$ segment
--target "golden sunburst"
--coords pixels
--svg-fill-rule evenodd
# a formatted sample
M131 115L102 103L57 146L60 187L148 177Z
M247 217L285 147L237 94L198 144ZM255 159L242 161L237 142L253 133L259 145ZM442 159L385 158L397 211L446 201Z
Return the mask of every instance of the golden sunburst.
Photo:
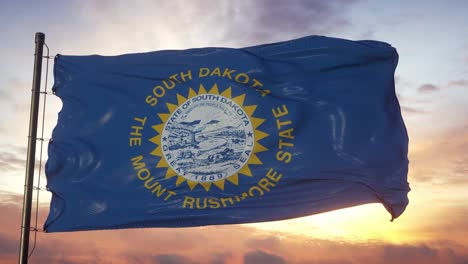
M268 134L257 129L266 119L252 117L258 105L252 105L244 106L245 94L234 97L231 94L231 87L229 87L220 93L216 84L207 92L204 86L200 83L198 93L191 88L190 87L187 97L177 93L177 104L166 103L168 111L167 113L159 113L158 115L163 123L151 127L159 134L149 140L158 146L150 154L161 158L156 166L158 168L165 168L167 169L165 177L167 179L175 178L177 187L185 181L192 191L197 185L201 185L208 192L213 184L219 188L219 189L224 190L225 180L226 180L235 185L239 185L239 175L243 175L248 177L252 177L252 174L249 165L258 165L263 164L256 154L268 150L258 142L268 136ZM168 163L161 148L162 144L161 139L166 122L179 107L193 97L204 94L220 95L231 100L241 107L250 120L253 131L253 139L254 145L249 157L244 166L231 175L221 179L210 181L196 181L188 179L183 176L178 174Z

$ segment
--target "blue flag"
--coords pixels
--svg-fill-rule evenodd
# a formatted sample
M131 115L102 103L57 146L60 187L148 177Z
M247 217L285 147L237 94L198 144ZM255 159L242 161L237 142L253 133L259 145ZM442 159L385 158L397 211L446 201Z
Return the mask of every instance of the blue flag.
M408 202L407 159L408 138L394 89L394 73L398 59L397 51L387 43L373 41L353 41L310 35L300 39L239 49L227 48L203 48L183 50L171 50L116 56L57 56L54 71L55 76L54 93L64 102L49 147L49 157L46 167L47 187L53 193L49 214L44 228L47 232L148 227L179 227L258 222L294 218L367 203L382 203L394 219L402 214Z

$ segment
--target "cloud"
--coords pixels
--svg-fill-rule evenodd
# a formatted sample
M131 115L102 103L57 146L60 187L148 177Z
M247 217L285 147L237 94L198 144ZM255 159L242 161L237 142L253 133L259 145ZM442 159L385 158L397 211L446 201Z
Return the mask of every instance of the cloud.
M434 92L440 90L440 87L437 86L432 84L425 84L423 85L418 88L418 92L423 93L429 93Z
M412 171L410 172L411 178L415 179L419 183L429 183L446 186L459 186L464 184L468 185L468 178L465 176L468 171L468 140L468 121L462 122L464 125L450 129L438 135L428 138L423 142L417 144L413 144L410 149L410 167Z
M251 248L267 249L271 250L278 249L282 246L281 245L279 238L275 236L269 236L269 237L262 238L264 237L258 238L260 237L253 238L246 241L246 245Z
M212 261L211 259L211 264L223 264L231 258L232 258L232 253L228 251L226 252L218 253L214 254Z
M163 49L173 49L212 46L220 46L243 47L268 42L280 41L312 34L337 34L348 28L351 23L350 10L357 1L349 0L328 1L310 0L293 0L289 1L271 0L265 0L255 1L243 0L233 2L225 1L185 1L181 0L152 2L135 2L130 9L126 0L113 1L79 2L75 9L76 17L83 21L76 21L81 26L80 30L62 30L58 32L63 38L55 42L55 47L63 53L84 54L89 53L112 54L127 53L130 49L136 52ZM76 41L71 46L69 40L73 37ZM193 26L193 21L197 21L197 27Z
M460 252L468 252L466 247L468 246L468 223L466 220L466 215L468 215L468 207L465 203L465 199L463 199L457 203L453 203L440 208L434 213L435 218L420 223L413 228L413 232L420 234L427 237L435 237L439 238L441 248L447 248ZM439 204L443 204L447 202L442 199L438 199ZM454 238L458 237L458 239Z
M383 256L387 263L417 263L413 261L418 258L418 261L428 263L436 257L438 256L437 251L431 248L424 245L420 246L402 246L388 245L383 247Z
M238 13L239 16L251 17L248 19L241 19L237 18L232 21L228 21L229 29L225 34L226 41L231 38L238 39L240 43L244 42L251 43L257 43L283 40L280 38L290 38L302 36L305 34L326 34L346 28L352 22L346 17L346 13L349 9L356 1L348 1L344 0L331 2L331 1L306 0L288 1L271 1L265 0L261 1L251 1L242 8L247 14ZM250 30L242 30L240 29L250 28Z
M191 261L188 258L178 254L162 254L155 257L159 264L184 264L197 263Z
M433 84L424 84L419 87L418 90L419 93L430 93L438 91L442 89L453 88L468 88L468 80L464 79L459 79L461 80L453 80L442 86L438 86Z
M18 250L18 245L19 247L17 240L14 240L10 237L2 233L0 233L0 256L6 254L11 254L16 251Z
M11 102L12 97L11 96L10 94L5 91L1 89L0 90L0 103L3 105L7 103Z
M468 260L468 256L460 256L456 254L453 250L449 249L435 249L425 245L414 246L406 245L402 246L392 245L388 245L383 247L383 258L385 261L385 263L399 263L403 264L424 263L464 263Z
M189 263L209 263L213 264L232 263L298 263L346 264L351 263L374 263L378 264L395 263L441 263L454 264L465 263L468 258L468 241L463 242L462 237L468 237L468 224L465 219L468 207L463 210L455 206L452 210L440 212L445 217L438 219L440 223L430 219L416 226L422 230L414 229L407 231L430 238L423 243L403 244L396 244L380 241L355 242L351 241L318 239L279 232L267 232L243 225L212 226L196 228L183 228L171 229L165 228L78 232L66 233L38 234L38 242L36 250L30 262L39 263L142 263L182 264ZM5 263L15 263L17 259L19 230L21 215L21 195L0 193L0 212L9 217L0 217L1 230L0 235L0 259ZM44 219L47 208L41 206L40 219Z
M21 79L17 78L7 78L5 86L0 87L0 107L1 113L3 118L15 118L19 115L24 115L20 119L25 119L29 110L31 91L31 84Z
M429 111L425 109L422 109L421 104L422 103L426 103L424 100L418 99L415 100L408 96L403 96L403 94L397 92L396 95L399 102L401 111L404 117L413 116L420 116L420 115L429 113Z
M25 94L30 91L31 87L26 85L26 83L17 78L10 78L6 80L6 85L1 87L0 88L0 105L3 106L7 106L15 105L18 100L23 101L28 101L26 100L30 98L21 98L18 91L22 91ZM26 88L28 87L29 89Z
M25 170L27 149L25 147L21 147L12 145L1 145L0 148L1 152L0 153L0 171L8 172L19 171L23 172ZM39 168L39 161L40 160L36 159L35 164L36 168ZM44 166L45 164L45 159L41 165ZM36 152L39 152L39 148L37 148Z
M286 262L282 257L259 250L255 250L257 251L252 251L245 254L244 259L244 263L247 264L285 264Z
M10 171L21 169L23 172L26 162L26 149L28 133L31 88L31 84L24 81L18 78L8 78L7 85L9 90L8 97L0 97L0 115L2 122L0 126L0 170L4 169ZM47 99L46 118L44 134L46 138L50 136L52 126L55 122L58 111L54 111L54 103L58 100L50 95ZM42 115L43 97L41 97L38 130L38 138L41 134L42 122ZM44 145L44 154L47 147L47 142ZM36 153L39 153L39 143L36 149ZM19 143L22 147L18 146Z
M347 260L318 260L320 261L315 261L314 264L351 264L353 263Z
M468 80L464 79L462 79L458 80L450 81L448 85L450 87L463 87L468 88Z
M375 39L375 34L376 34L375 30L368 29L368 30L358 35L358 39ZM397 80L395 77L395 81L397 82Z
M22 153L18 152L19 148L15 149L10 146L1 146L2 152L0 152L0 170L3 171L13 171L17 170L22 169L24 170L26 163L26 151Z
M423 114L427 112L422 110L421 110L417 108L402 105L401 108L402 111L404 116L409 115L419 114Z

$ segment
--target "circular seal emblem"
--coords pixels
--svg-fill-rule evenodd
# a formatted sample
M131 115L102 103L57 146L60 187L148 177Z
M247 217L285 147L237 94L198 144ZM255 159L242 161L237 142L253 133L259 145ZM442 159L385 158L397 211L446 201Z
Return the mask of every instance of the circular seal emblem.
M189 99L175 109L165 123L161 137L161 146L163 154L170 168L185 179L197 182L212 182L222 180L236 173L246 165L253 151L254 143L254 129L249 116L242 107L231 99L218 94L201 94Z
M175 185L178 186L185 181L192 191L197 186L201 186L208 192L213 185L224 191L226 180L234 185L239 185L239 175L253 177L250 165L261 165L262 162L257 154L269 150L258 142L269 135L258 128L266 119L253 116L258 105L245 105L246 92L232 97L232 88L228 87L221 92L215 83L208 92L203 85L199 84L198 92L190 87L187 94L176 93L176 101L166 101L167 112L158 112L161 123L151 126L158 134L148 140L157 145L150 154L160 158L155 168L166 170L165 179L176 178Z

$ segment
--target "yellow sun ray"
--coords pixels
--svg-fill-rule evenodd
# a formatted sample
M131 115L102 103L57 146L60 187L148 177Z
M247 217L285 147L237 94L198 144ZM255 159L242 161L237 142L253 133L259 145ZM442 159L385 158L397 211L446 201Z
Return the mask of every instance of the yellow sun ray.
M158 144L158 146L161 139L161 135L160 134L148 140L151 142L155 144Z
M265 120L266 119L258 118L254 118L252 117L251 119L254 130L255 129L262 124Z
M211 94L219 94L218 88L217 84L214 84L211 89L210 89L208 93Z
M198 94L206 94L207 93L205 87L201 84L200 83L199 90Z
M255 129L254 136L256 140L260 140L268 136L269 135L265 133L258 130L256 130Z
M161 134L164 127L164 122L163 124L155 125L152 126L153 129L160 134Z
M190 86L189 90L188 99L189 99L197 95L197 94Z
M245 99L245 94L241 94L243 95L240 95L234 98L232 98L233 101L239 105L241 105L242 106Z
M248 162L246 163L249 164L254 164L259 165L263 164L259 158L254 154L256 153L253 153L250 158Z
M224 179L222 180L214 181L213 184L219 188L219 189L224 190L224 185L225 181Z
M159 113L158 115L162 121L164 124L170 116L170 114L166 113Z
M158 168L164 168L168 167L168 165L165 159L163 158L161 158L156 166Z
M171 113L175 111L176 110L178 106L170 103L166 103L167 108L168 108Z
M209 191L211 186L211 182L201 182L200 185L207 191Z
M231 87L228 87L227 89L223 91L220 95L230 99L231 97Z
M255 145L254 144L253 152L256 153L267 151L268 149L259 143L257 141Z
M226 178L226 180L227 180L233 184L237 186L238 184L238 174L236 174L238 173L234 174L231 176Z
M186 179L184 177L180 176L179 175L176 182L176 186L178 186L183 183Z
M170 168L169 168L166 173L165 178L168 179L173 177L178 176L176 172Z
M252 174L248 165L245 165L245 166L241 168L238 172L239 173L240 173L247 176L251 177L252 175Z
M163 155L162 151L160 146L158 146L158 147L149 153L152 155L162 157Z
M244 109L246 113L250 116L252 116L255 111L257 107L257 105L251 105L249 106L244 106Z
M199 183L194 181L188 180L187 179L187 183L191 190L193 190L198 184Z
M179 94L177 94L177 98L178 104L179 106L187 100L186 98Z

